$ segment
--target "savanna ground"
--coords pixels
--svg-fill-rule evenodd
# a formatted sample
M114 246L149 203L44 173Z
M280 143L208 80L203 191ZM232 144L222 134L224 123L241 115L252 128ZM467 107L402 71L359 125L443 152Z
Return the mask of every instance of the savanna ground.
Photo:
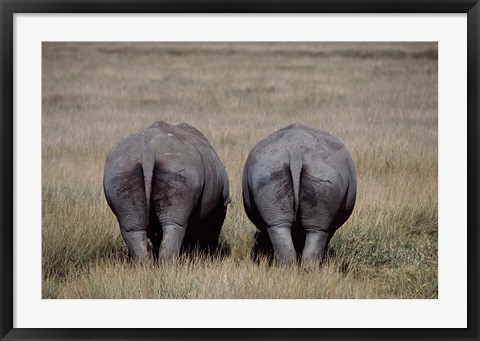
M44 298L437 298L437 174L437 45L428 43L216 43L44 43L42 79L42 261ZM102 184L104 162L111 148L126 136L150 125L158 119L173 123L187 122L203 132L217 151L229 174L231 201L220 239L231 247L231 256L214 259L183 258L176 265L160 267L152 262L142 266L129 262L115 217L106 204ZM256 142L270 133L295 121L332 133L345 143L356 163L358 182L357 202L352 216L331 241L332 254L320 269L306 270L254 264L249 256L253 241L253 226L244 213L241 194L241 177L245 159Z

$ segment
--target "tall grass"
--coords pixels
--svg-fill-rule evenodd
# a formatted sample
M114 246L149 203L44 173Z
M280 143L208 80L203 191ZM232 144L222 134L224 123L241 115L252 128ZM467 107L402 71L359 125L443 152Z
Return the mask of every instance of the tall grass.
M42 258L44 298L437 298L437 66L436 45L423 43L210 43L44 43L42 77ZM124 243L120 236L118 225L104 198L102 187L103 166L109 150L122 138L148 126L159 119L172 123L188 122L203 132L217 151L229 174L232 199L220 239L231 246L231 256L220 259L186 258L172 266L160 267L155 264L138 265L128 262ZM332 239L330 256L326 265L316 269L283 268L253 264L248 256L253 242L253 226L244 213L241 195L241 176L245 159L256 142L268 134L293 122L299 122L332 133L346 144L356 164L358 180L357 202L353 215Z

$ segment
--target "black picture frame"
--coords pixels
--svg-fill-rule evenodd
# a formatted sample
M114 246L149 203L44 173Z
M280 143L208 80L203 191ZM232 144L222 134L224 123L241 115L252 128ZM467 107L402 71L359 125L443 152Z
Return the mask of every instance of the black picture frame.
M0 336L2 340L45 339L163 339L235 339L239 340L294 339L353 339L360 340L383 339L440 339L479 340L478 276L479 272L478 198L479 188L478 176L479 144L479 78L479 27L480 5L478 0L393 0L324 0L298 1L292 0L208 1L202 0L172 1L149 0L139 1L132 0L118 1L68 1L64 0L26 1L0 0L1 20L1 128L1 151L0 158L2 203L0 209L1 224L0 277ZM271 329L62 329L25 329L13 328L13 225L13 181L14 177L13 160L14 153L13 136L14 115L13 110L13 18L16 13L343 13L467 13L468 73L467 81L468 117L467 139L468 143L468 266L468 302L467 307L468 327L464 329Z

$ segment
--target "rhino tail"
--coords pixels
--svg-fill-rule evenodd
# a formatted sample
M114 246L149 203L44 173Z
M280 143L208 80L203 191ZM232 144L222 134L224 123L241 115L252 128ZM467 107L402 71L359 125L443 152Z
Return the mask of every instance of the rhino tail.
M294 209L295 217L297 216L299 204L299 194L300 180L301 172L303 165L303 150L296 149L298 150L293 150L290 154L290 169L292 181L292 185L294 194Z
M149 155L145 157L145 155L143 155L142 160L142 167L144 179L145 192L146 202L147 213L149 216L150 212L150 207L151 197L152 185L153 173L155 164L154 157L153 155Z

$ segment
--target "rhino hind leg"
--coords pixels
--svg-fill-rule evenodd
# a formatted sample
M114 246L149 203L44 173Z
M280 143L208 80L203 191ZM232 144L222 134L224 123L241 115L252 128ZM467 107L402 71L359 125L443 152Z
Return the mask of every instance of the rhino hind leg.
M307 266L315 264L320 264L324 261L326 256L327 256L329 243L336 229L336 222L330 215L326 213L326 210L319 210L324 213L308 220L309 221L304 221L305 240L301 258L302 264Z
M160 262L167 260L172 260L178 257L183 247L185 237L191 235L194 223L193 214L197 200L201 191L202 187L195 174L185 165L181 163L173 163L172 169L162 165L159 161L156 162L152 182L152 189L151 200L152 212L161 227L158 233L162 235L159 244L158 258Z
M292 224L286 223L279 224L267 228L268 234L272 244L274 253L274 260L277 264L282 265L287 265L294 264L297 258L291 232L292 228Z
M131 223L130 219L126 220L119 219L119 223L122 236L127 245L128 251L129 256L135 260L140 262L145 261L148 257L147 229L147 227L142 224Z
M178 256L181 248L186 230L186 227L172 222L162 223L162 239L159 248L159 260L163 262L172 260Z
M302 255L302 264L307 266L313 264L317 263L321 263L324 259L327 252L327 248L330 237L328 232L317 229L307 229L306 233L305 244Z
M147 210L147 206L145 194L144 181L142 168L140 164L136 164L130 169L108 179L105 192L108 204L116 216L119 224L122 236L127 245L129 256L138 261L143 261L148 257L147 236L147 227L148 223Z
M117 216L122 236L127 246L129 256L135 260L142 262L147 259L149 255L147 233L147 227L145 210L141 207L135 206L133 201L124 201L122 205L123 208L129 207L127 212L135 212L128 214L121 214Z
M251 251L251 256L252 260L258 263L263 259L266 259L271 266L273 259L273 246L267 232L263 232L257 230L254 235L254 243L253 247ZM296 223L295 224L291 231L291 234L294 247L297 256L296 257L297 262L300 262L302 253L305 245L306 234L303 228Z

